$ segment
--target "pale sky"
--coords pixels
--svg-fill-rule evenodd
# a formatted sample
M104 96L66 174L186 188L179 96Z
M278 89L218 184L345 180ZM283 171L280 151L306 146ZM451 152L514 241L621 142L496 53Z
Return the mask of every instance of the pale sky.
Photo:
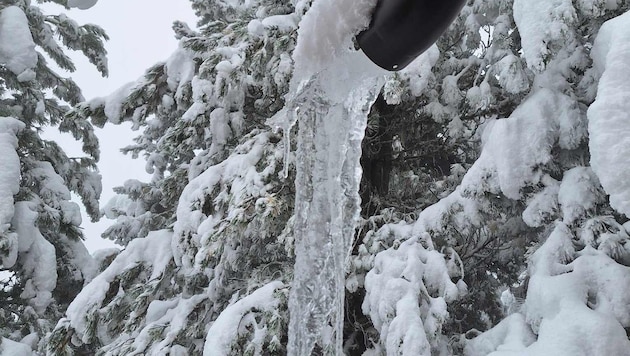
M100 0L95 6L87 10L66 10L57 5L44 5L43 9L48 13L57 13L64 12L80 24L93 23L103 27L111 39L105 44L108 52L109 78L102 78L96 69L78 53L70 53L78 70L70 75L80 86L86 99L108 95L124 84L140 77L144 71L157 62L166 60L177 46L171 27L173 20L180 20L188 23L191 28L195 28L196 20L188 0ZM129 125L114 126L109 124L102 130L97 131L101 146L101 161L98 166L103 179L103 191L100 205L104 206L114 194L111 188L121 185L127 179L134 178L146 181L148 176L144 171L145 163L143 159L134 160L121 154L118 149L132 143L132 138L138 135L138 132L132 132ZM115 246L110 241L101 239L100 235L113 221L103 218L98 224L92 224L84 213L83 226L87 239L86 244L90 251L106 247ZM55 133L48 133L46 137L63 141L62 145L72 154L80 153L80 146L72 143L73 139L68 136L61 138Z

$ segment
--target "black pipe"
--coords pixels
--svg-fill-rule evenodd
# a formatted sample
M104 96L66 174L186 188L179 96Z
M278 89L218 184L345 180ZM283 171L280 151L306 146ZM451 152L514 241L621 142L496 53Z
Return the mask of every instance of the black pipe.
M379 0L375 8L371 23L367 29L357 35L357 40L364 53L377 65L387 70L394 71L401 70L422 53L432 46L456 18L467 0Z

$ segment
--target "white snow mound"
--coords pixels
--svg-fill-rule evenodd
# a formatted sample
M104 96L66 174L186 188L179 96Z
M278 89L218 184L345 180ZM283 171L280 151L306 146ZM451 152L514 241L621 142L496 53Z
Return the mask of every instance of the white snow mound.
M630 217L630 163L630 103L630 69L627 64L627 59L630 55L630 12L603 23L592 51L595 69L601 74L596 100L589 108L588 113L589 147L591 155L591 165L593 170L598 177L604 189L610 196L610 204L615 210Z
M34 69L37 65L38 57L30 30L27 17L19 7L15 6L9 6L0 11L0 64L5 66L22 80L27 80L34 79Z

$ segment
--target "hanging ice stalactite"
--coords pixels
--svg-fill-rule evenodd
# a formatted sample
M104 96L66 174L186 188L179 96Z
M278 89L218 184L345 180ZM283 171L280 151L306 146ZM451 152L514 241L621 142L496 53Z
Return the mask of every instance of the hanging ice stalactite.
M350 252L355 227L360 211L359 185L361 180L361 145L369 111L383 84L383 71L377 70L361 53L350 53L346 60L339 61L338 66L321 72L302 83L293 101L295 113L298 117L299 129L296 163L295 246L296 260L293 284L289 303L290 315L288 355L310 355L317 343L325 354L342 355L344 286L346 269L345 264ZM345 66L352 63L352 70Z
M283 126L287 143L291 127L297 120L299 128L296 158L296 192L294 225L296 262L289 303L290 317L288 355L308 356L317 346L321 354L342 355L345 264L350 251L355 225L360 212L360 199L358 193L361 176L360 158L362 141L369 111L383 84L385 71L375 65L362 53L354 50L353 37L368 26L376 0L316 0L300 23L297 45L293 55L295 67L285 110L286 121Z

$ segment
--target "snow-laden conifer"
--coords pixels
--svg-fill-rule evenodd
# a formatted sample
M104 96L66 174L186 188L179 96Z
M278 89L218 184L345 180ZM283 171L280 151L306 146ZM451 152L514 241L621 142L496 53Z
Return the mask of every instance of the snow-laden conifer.
M344 348L348 354L481 355L520 352L526 354L623 354L627 351L628 304L625 297L628 257L627 190L623 163L628 155L624 127L625 59L626 4L609 0L577 1L471 0L438 43L403 71L389 77L370 114L363 147L362 217L348 264ZM129 181L118 191L123 194L106 206L105 212L118 220L106 234L128 247L78 296L50 339L70 341L68 347L113 355L169 353L173 354L242 355L286 354L288 318L287 301L293 269L294 156L272 124L282 121L284 99L293 70L292 52L302 16L310 7L310 1L264 1L243 2L192 1L202 21L198 31L178 22L173 28L182 44L170 59L149 69L144 76L111 96L78 105L71 117L90 117L97 125L130 121L143 132L127 151L146 158L148 171L155 174L150 182Z
M97 200L101 192L100 177L96 170L98 155L98 143L90 123L83 119L71 119L65 116L70 106L84 100L76 83L49 68L45 54L63 69L74 72L74 65L63 49L82 51L104 76L108 73L103 40L107 38L102 29L93 25L80 25L63 14L55 15L45 14L40 7L28 1L9 1L0 5L0 93L0 144L2 148L2 159L0 211L0 335L3 354L16 354L22 350L44 350L45 343L42 338L53 329L56 322L79 291L96 273L96 265L82 243L81 216L77 203L71 201L71 193L77 194L82 200L91 219L99 219ZM40 134L45 129L57 129L71 134L83 143L84 157L69 157L57 143L42 138ZM22 342L21 347L10 340ZM64 6L66 1L54 1Z

